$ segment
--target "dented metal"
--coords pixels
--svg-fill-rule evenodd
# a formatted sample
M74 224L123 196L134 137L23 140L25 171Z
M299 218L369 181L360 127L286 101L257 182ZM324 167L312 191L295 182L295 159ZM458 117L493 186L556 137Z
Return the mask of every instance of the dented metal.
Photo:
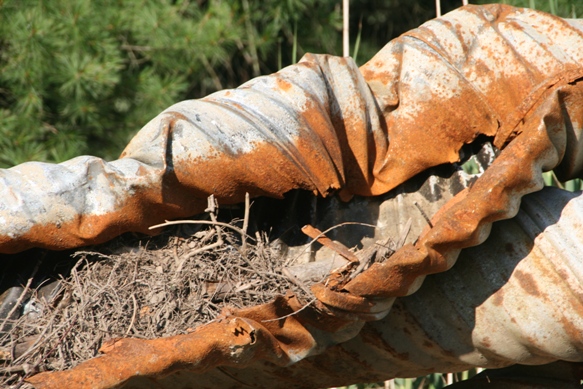
M432 21L392 41L359 70L350 59L308 54L302 61L271 76L257 78L235 90L219 92L204 99L175 104L146 125L129 144L119 160L109 163L86 156L58 165L29 163L1 172L5 184L0 216L5 221L0 232L0 251L11 252L35 246L57 249L104 241L127 230L141 231L162 220L202 212L211 193L223 204L241 201L244 195L279 197L293 189L303 189L325 196L337 191L344 200L354 195L381 196L435 165L459 162L463 147L485 136L498 148L498 155L481 177L440 208L422 232L385 262L376 264L354 277L332 273L326 282L312 286L317 300L307 308L292 295L267 304L230 313L189 335L149 341L123 339L104 346L104 355L67 372L41 374L30 379L37 387L62 387L64 381L75 387L171 387L180 381L194 387L237 387L243 383L258 387L327 386L443 371L458 371L474 366L504 366L516 363L539 364L560 360L583 361L580 245L581 197L543 188L541 172L554 169L563 180L582 175L583 149L580 144L583 115L583 24L527 9L493 5L465 7ZM519 214L522 197L535 191L524 204ZM483 244L493 231L493 242Z

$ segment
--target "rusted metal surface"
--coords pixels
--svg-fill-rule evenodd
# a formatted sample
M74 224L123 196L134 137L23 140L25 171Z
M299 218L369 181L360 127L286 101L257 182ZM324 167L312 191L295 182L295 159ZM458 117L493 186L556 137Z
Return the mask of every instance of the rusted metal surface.
M126 231L150 232L148 226L181 216L191 216L204 210L207 197L212 194L222 204L241 202L246 194L279 197L293 189L303 189L324 195L343 188L348 193L370 194L370 183L374 181L370 167L369 154L381 154L389 141L381 125L374 97L352 60L338 57L307 55L300 63L273 75L258 78L234 90L218 92L204 99L179 103L167 109L142 129L129 144L119 160L108 163L96 158L82 157L57 165L28 163L0 172L2 178L0 252L13 252L33 246L60 249L105 241Z
M396 299L390 314L383 319L366 323L357 335L337 329L336 339L318 329L331 323L314 321L316 313L308 309L279 321L263 322L274 317L281 317L298 308L298 302L292 297L278 299L272 304L235 312L221 321L201 327L194 333L164 340L145 341L125 339L104 346L105 355L90 361L68 372L44 374L32 378L38 388L62 387L69 382L72 388L84 379L96 387L111 387L127 380L125 388L168 388L184 386L194 388L230 388L250 386L260 388L327 387L367 381L371 382L399 376L418 376L437 371L458 371L477 366L496 368L515 364L545 364L556 360L583 361L583 272L580 259L583 243L580 239L583 216L583 196L549 188L524 198L521 210L515 218L495 224L489 239L482 245L462 251L457 264L450 271L429 276L416 294ZM262 338L258 335L264 328L275 338ZM318 350L316 345L339 342L337 345ZM301 359L302 353L318 353ZM296 331L309 336L298 338Z
M423 232L387 261L375 264L355 277L332 273L328 282L312 287L317 300L306 309L293 297L275 299L274 303L225 314L224 318L183 337L151 341L123 340L104 346L106 354L68 372L37 375L31 379L38 387L77 386L109 388L126 382L128 387L171 386L184 379L191 387L217 387L290 385L316 387L479 366L503 366L515 363L539 364L557 360L582 361L581 285L580 200L548 189L531 197L551 211L544 215L524 208L525 216L491 226L494 222L516 217L523 196L542 189L541 171L555 169L562 179L579 176L582 169L581 127L583 123L583 34L580 22L563 20L537 11L494 5L464 7L395 39L359 70L350 59L308 55L299 64L254 80L237 89L174 105L144 127L126 148L120 160L108 163L87 156L58 165L26 164L2 172L5 184L0 215L6 222L0 235L0 251L11 252L34 246L62 248L102 241L128 230L141 231L163 219L193 214L204 209L209 193L223 203L240 202L245 194L279 197L293 189L304 189L324 196L336 191L346 200L354 195L382 195L433 166L460 161L461 149L481 136L490 138L500 153L482 176L439 209ZM462 249L478 245L487 259L459 261L477 267L465 274L461 263L453 267ZM498 241L484 246L492 228Z
M582 85L578 80L583 73L579 64L581 51L573 48L583 43L581 33L565 21L528 10L515 10L499 6L486 8L470 8L449 14L441 20L428 23L403 37L401 42L392 43L361 69L367 79L380 80L380 65L385 63L385 83L378 87L371 81L373 90L383 90L390 102L390 91L401 91L408 83L432 85L425 90L433 104L427 112L416 112L410 120L426 131L419 123L430 123L429 117L444 117L438 112L447 112L442 128L447 128L448 140L442 141L432 132L433 140L423 143L424 156L440 156L442 162L452 162L462 142L471 142L466 136L481 134L494 136L494 144L502 150L494 163L470 189L461 193L434 218L432 229L423 234L415 244L403 247L389 263L376 266L339 289L352 295L382 297L409 295L419 287L424 275L447 270L454 264L460 249L479 244L485 240L492 222L515 216L522 195L541 189L542 185L541 172L559 166L566 151L567 134L578 140L580 133ZM466 115L470 122L476 117L496 119L496 132L489 133L485 122L465 128L468 123L440 104L455 103L460 115ZM412 52L421 64L430 64L417 76L408 78L402 67L407 54ZM397 51L403 54L396 74L386 75L387 56ZM421 130L409 132L410 127L405 126L410 145L423 136ZM481 114L465 108L464 100L484 110ZM580 173L580 167L571 164L568 169L570 174ZM449 99L439 95L444 90L450 91ZM391 160L407 160L403 157L392 156ZM441 80L431 84L431 77ZM326 301L326 296L318 295L321 301ZM447 80L448 88L441 84ZM471 89L465 97L465 89Z
M4 190L0 212L4 228L0 233L0 252L14 252L33 246L59 249L104 241L127 230L147 232L147 227L169 218L192 215L203 210L210 193L223 203L240 202L245 193L280 197L294 187L325 195L338 189L346 198L353 194L374 195L385 193L418 173L438 164L458 161L462 146L473 141L479 134L495 137L499 148L525 129L521 121L530 115L555 92L568 100L578 87L562 88L580 77L583 35L575 24L533 11L494 6L465 8L428 23L390 43L359 71L351 59L328 56L307 55L300 63L268 77L260 77L234 90L218 92L202 100L181 102L167 109L142 129L125 150L121 159L109 163L92 157L81 157L58 165L27 163L1 172ZM559 153L545 168L556 167L562 155L566 136L574 139L559 171L571 176L580 170L577 127L558 133Z

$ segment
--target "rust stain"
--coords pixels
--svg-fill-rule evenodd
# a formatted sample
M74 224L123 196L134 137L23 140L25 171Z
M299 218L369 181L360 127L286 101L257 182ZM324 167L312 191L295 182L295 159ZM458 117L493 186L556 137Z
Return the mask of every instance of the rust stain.
M529 294L533 296L540 296L541 293L537 284L535 280L531 274L525 273L518 269L514 272L514 276L518 281L519 285Z
M285 92L289 91L292 87L292 84L285 80L279 78L276 80L278 88Z
M504 302L504 294L503 290L498 290L493 296L492 301L494 305L498 306L502 306Z

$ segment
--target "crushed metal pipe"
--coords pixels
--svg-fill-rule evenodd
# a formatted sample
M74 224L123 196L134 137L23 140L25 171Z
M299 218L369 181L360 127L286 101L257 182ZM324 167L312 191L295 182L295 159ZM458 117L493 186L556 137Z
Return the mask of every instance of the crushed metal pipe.
M496 147L497 157L477 180L440 208L417 239L398 250L388 261L376 263L355 277L337 272L312 288L318 300L307 309L295 296L277 297L272 303L231 312L188 335L152 340L122 339L103 345L103 355L66 372L42 373L29 379L37 388L69 387L170 387L180 381L196 387L233 387L249 382L264 382L270 388L282 377L312 387L343 384L364 379L346 366L357 366L366 377L376 379L441 370L455 371L474 366L506 366L515 363L540 364L560 360L583 362L580 261L572 253L582 244L576 233L580 228L579 197L543 189L542 171L554 170L561 180L582 176L583 152L579 142L583 120L583 24L533 10L497 5L463 7L394 39L360 69L351 59L324 55L307 55L298 63L272 75L257 78L236 89L219 92L200 100L178 102L143 127L117 161L109 162L83 156L58 165L27 163L0 172L3 183L0 210L0 252L11 253L33 247L61 249L102 242L127 231L147 232L150 225L203 211L211 193L222 204L242 202L244 195L280 197L296 188L327 196L335 192L346 201L355 195L379 197L432 167L459 162L463 147L485 137ZM456 324L442 318L447 337L440 336L441 327L413 317L417 297L430 301L437 295L422 293L443 275L443 288L455 283L458 258L481 248L491 233L500 235L500 225L513 230L506 255L496 251L479 262L486 279L440 292L447 303L437 305L442 310L460 315ZM548 215L529 211L529 200L554 210ZM524 218L519 211L523 196L532 194L523 206ZM466 302L464 292L481 294ZM511 301L509 296L529 302L524 306Z

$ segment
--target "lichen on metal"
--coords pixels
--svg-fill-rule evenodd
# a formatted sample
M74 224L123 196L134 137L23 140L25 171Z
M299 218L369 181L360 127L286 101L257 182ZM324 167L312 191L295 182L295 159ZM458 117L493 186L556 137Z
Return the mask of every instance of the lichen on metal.
M328 282L312 287L317 300L307 309L293 296L281 297L268 304L232 312L188 335L149 341L122 339L103 346L104 356L89 361L67 372L43 373L30 379L38 388L70 386L110 388L117 385L170 387L181 380L203 387L233 387L247 382L270 388L277 384L315 387L346 384L362 378L356 368L370 380L442 370L455 371L474 366L506 366L514 363L537 364L558 360L583 361L580 251L580 198L543 189L542 172L554 169L561 180L581 176L583 160L580 143L583 109L583 22L564 20L541 12L498 5L464 7L396 38L359 70L351 59L313 54L273 75L257 78L236 89L173 105L150 122L132 140L118 161L107 163L87 156L57 165L25 164L0 172L5 184L0 216L5 222L0 233L0 252L13 252L33 246L59 249L104 241L125 231L142 231L163 220L202 212L211 193L223 204L243 201L243 195L280 197L294 188L325 196L337 191L345 200L354 195L376 196L385 194L430 168L459 161L463 147L483 137L492 141L499 154L482 176L440 208L417 239L401 248L386 262L376 264L354 277L331 273ZM423 305L425 314L440 318L435 325L415 316L421 302L439 297L443 303ZM465 259L476 271L462 274L463 266L455 265L461 251L463 256L487 256L480 260ZM547 214L532 212L528 207L531 200L551 209ZM483 244L492 231L506 245ZM529 309L523 313L511 298L528 300ZM523 196L539 191L524 203L523 216L518 212ZM446 314L459 315L454 324ZM485 274L487 283L474 274Z

